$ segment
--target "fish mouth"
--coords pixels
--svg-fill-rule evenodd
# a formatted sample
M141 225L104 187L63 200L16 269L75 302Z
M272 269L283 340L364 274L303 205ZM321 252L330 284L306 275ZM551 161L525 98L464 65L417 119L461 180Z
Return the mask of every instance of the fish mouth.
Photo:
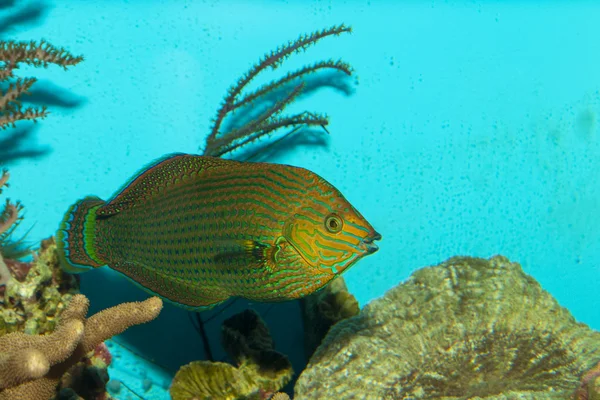
M378 232L374 232L373 234L368 237L364 238L361 243L361 247L365 249L367 254L372 254L376 252L379 248L374 242L374 241L379 240L381 240L382 236Z

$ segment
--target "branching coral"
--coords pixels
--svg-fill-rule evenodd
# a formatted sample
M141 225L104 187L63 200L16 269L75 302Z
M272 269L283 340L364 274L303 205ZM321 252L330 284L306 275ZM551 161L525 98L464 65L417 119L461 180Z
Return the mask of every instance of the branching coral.
M436 399L455 400L469 398L503 400L518 399L522 400L571 399L583 374L600 361L600 334L581 324L532 278L524 273L519 265L499 256L488 260L474 258L456 257L438 266L418 270L405 282L365 307L358 316L347 319L333 326L295 385L295 399L325 398L398 399Z
M33 379L40 379L48 373L51 366L66 360L73 352L83 336L84 330L83 320L87 309L87 303L85 297L76 295L62 315L61 322L53 333L46 335L30 335L19 332L11 333L0 337L0 389L4 389L16 386Z
M38 43L34 41L28 42L0 41L0 82L9 85L0 90L0 128L4 129L10 126L14 127L17 120L36 120L47 116L48 112L46 107L38 108L31 107L23 108L20 100L23 94L27 94L36 80L35 78L20 78L14 79L14 70L18 68L21 63L37 67L46 67L50 64L59 65L66 69L70 66L75 65L84 59L80 56L74 56L64 49L55 46L43 40Z
M62 314L60 324L54 333L47 335L29 335L19 332L11 333L0 337L0 400L20 399L39 400L48 400L54 395L58 383L62 376L85 355L105 340L124 331L131 326L147 322L157 317L162 307L162 302L157 296L142 302L124 303L102 311L85 319L89 303L86 297L80 294L74 296L69 305Z
M328 124L327 116L314 113L304 112L299 114L287 116L281 116L282 111L302 94L307 84L303 81L307 76L323 70L337 70L349 76L353 73L351 68L346 62L329 60L318 62L289 73L279 79L261 86L254 91L242 96L242 91L258 74L268 68L276 69L291 55L305 50L327 36L336 36L344 33L351 32L351 28L341 25L312 33L287 44L266 55L238 80L236 84L230 88L227 95L218 111L204 150L204 155L219 156L231 152L276 130L283 128L305 126L324 126ZM259 109L258 113L249 121L227 132L221 130L224 119L231 113L249 107L254 107ZM286 93L264 109L256 107L259 100L264 100L268 94L272 94L280 90Z

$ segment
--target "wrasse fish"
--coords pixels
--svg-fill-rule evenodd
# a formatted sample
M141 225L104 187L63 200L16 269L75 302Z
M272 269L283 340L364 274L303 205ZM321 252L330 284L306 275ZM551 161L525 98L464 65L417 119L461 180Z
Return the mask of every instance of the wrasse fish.
M70 207L58 231L58 244L63 266L68 272L76 273L105 265L124 274L146 290L185 308L196 310L207 309L235 295L257 301L281 301L299 298L317 291L364 256L375 252L378 248L373 242L382 238L336 188L319 176L305 169L285 165L241 162L205 156L175 154L164 158L139 173L108 201L88 196Z

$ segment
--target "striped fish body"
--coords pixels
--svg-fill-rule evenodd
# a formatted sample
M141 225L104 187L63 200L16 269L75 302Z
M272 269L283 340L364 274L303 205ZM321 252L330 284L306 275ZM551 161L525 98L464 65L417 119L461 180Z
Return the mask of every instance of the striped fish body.
M317 175L305 169L284 165L261 163L247 163L202 156L176 154L160 160L137 175L107 202L90 196L76 203L68 210L58 232L58 241L64 268L70 272L80 272L105 265L122 273L147 290L188 309L200 310L212 307L232 296L238 296L257 301L280 301L299 298L312 293L321 288L365 255L372 253L378 248L373 242L381 237L333 186Z

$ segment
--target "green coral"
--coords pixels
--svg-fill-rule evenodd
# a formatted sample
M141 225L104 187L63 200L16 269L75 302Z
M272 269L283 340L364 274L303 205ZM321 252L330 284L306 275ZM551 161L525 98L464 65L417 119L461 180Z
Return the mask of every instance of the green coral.
M225 400L234 400L246 398L248 394L258 390L251 379L247 379L243 369L239 369L229 364L220 362L200 361L196 361L180 368L173 381L170 391L171 396L173 400L197 399L208 399L217 398Z
M0 310L0 335L11 332L22 331L29 334L39 334L54 331L57 324L57 317L69 302L73 294L77 293L78 285L74 277L65 273L61 270L54 241L50 240L44 241L23 282L16 279L9 279L4 295L3 306ZM7 265L12 262L10 260L6 260Z
M222 362L196 361L182 367L177 373L170 389L172 400L206 399L239 400L257 400L267 398L267 393L272 393L281 388L289 379L291 374L290 370L280 372L277 379L270 376L266 376L260 371L260 367L249 360L247 360L238 367Z
M196 361L180 368L174 378L170 390L172 400L205 399L244 400L264 399L275 393L290 381L293 372L290 361L282 354L274 350L272 338L263 320L253 310L247 310L230 318L223 323L221 340L225 349L234 360L238 366L220 362Z
M497 255L489 260L475 258L457 257L437 266L418 270L406 282L391 290L382 298L374 301L357 316L340 322L332 328L296 384L296 400L315 398L407 399L531 399L571 399L580 384L581 376L600 360L600 334L580 323L532 278L524 273L519 265Z

